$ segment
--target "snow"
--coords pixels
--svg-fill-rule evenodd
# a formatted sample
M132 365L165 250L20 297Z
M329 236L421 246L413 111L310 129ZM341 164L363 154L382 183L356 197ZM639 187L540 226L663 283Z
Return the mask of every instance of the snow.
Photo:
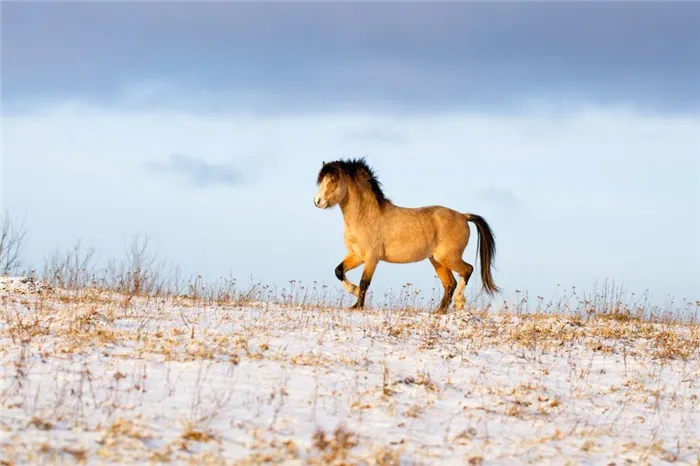
M563 316L515 316L493 311L476 320L459 311L441 317L413 309L353 311L256 303L248 306L217 305L182 299L129 299L103 292L65 291L36 292L43 288L12 279L12 286L3 285L0 321L2 414L0 419L1 461L8 463L148 463L161 460L179 464L259 464L265 460L287 464L431 464L608 464L677 462L696 465L700 457L700 361L698 324L574 320ZM682 352L682 358L659 352L661 347ZM326 449L315 432L325 431Z
M30 277L4 276L0 276L0 293L27 294L39 293L50 288L47 286Z

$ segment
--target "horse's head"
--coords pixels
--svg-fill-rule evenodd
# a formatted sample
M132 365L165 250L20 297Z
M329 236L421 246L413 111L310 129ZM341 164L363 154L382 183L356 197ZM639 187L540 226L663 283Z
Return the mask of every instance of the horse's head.
M322 209L330 208L341 202L347 194L347 180L341 168L337 162L331 162L329 163L323 162L323 166L319 172L317 180L318 190L315 196L314 201L315 206Z

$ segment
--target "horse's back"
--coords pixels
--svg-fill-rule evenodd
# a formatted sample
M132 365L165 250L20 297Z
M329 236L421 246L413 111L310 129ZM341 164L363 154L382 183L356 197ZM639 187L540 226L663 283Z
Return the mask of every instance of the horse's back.
M453 209L437 205L411 208L392 206L391 211L387 212L384 225L384 247L388 262L409 262L425 259L433 255L436 250L460 250L465 248L469 238L469 227L463 214Z

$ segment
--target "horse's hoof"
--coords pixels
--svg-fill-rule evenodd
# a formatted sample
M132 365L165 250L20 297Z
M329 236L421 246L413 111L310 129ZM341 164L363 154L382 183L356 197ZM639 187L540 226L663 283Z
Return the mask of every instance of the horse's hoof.
M359 298L359 287L351 283L344 281L343 280L343 285L348 292L354 296Z
M444 307L445 308L437 308L433 313L433 314L438 315L444 315L448 314L448 308Z
M353 310L360 310L364 307L358 303L357 303L353 305L348 309Z

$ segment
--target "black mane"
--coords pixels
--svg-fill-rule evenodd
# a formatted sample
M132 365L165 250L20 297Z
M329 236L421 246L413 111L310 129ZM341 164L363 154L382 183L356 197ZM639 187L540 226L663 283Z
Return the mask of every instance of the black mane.
M356 182L360 182L364 176L369 183L376 200L381 207L390 200L385 195L381 187L381 182L378 180L374 171L367 163L364 157L356 159L338 160L324 164L318 175L317 184L320 184L325 176L330 175L339 177L345 176Z

